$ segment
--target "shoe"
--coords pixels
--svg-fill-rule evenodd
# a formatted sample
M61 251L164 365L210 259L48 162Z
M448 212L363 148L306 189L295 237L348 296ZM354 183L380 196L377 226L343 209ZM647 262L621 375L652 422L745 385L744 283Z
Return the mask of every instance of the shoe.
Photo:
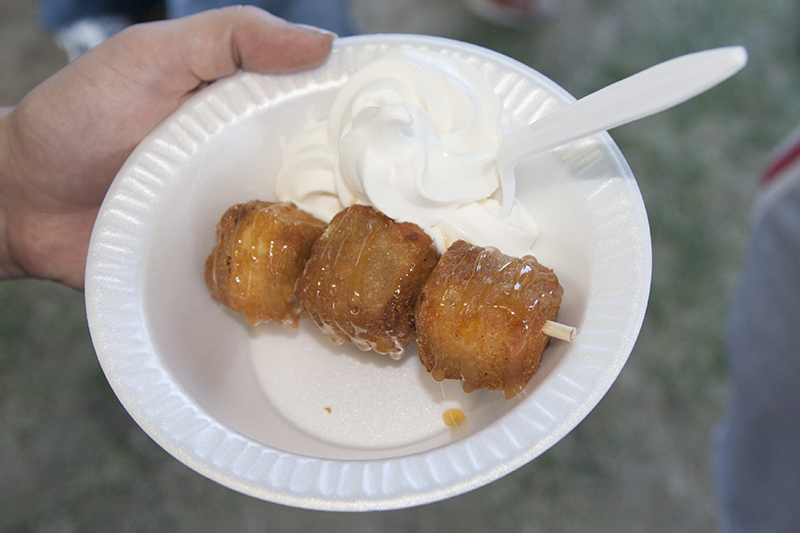
M64 28L57 30L53 36L56 42L66 53L68 61L72 61L87 51L123 29L132 23L125 17L119 16L102 16L104 17L88 18L82 19Z

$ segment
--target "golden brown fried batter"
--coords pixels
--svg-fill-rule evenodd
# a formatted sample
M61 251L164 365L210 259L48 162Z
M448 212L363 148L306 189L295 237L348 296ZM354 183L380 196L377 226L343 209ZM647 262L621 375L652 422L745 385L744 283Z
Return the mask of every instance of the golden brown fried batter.
M422 287L436 264L438 255L432 240L420 227L410 223L398 223L371 207L357 205L348 208L337 214L314 246L306 267L297 284L296 295L301 306L314 320L320 329L335 343L352 342L365 351L369 349L398 358L415 337L414 308Z
M505 255L496 250L472 245L464 241L457 241L444 254L424 288L416 306L416 322L420 360L436 380L461 379L465 390L479 389L502 390L510 397L521 391L541 362L542 353L549 343L549 337L540 331L546 320L555 320L562 299L563 289L553 271L541 265L531 256L517 258Z
M313 244L324 231L326 224L290 203L277 203L256 200L243 204L237 204L228 209L217 225L218 242L206 261L205 279L213 297L229 308L242 314L251 325L263 322L279 322L289 329L295 329L302 312L294 296L294 286L305 265Z

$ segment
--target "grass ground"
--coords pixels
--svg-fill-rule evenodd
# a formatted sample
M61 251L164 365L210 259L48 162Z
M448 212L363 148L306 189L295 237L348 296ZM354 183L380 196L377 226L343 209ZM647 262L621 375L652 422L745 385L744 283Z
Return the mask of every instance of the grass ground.
M750 65L732 80L679 107L611 132L637 176L651 221L654 259L651 300L641 336L627 366L606 397L581 425L541 457L499 481L460 497L414 509L364 514L330 514L286 508L239 495L197 475L167 455L141 432L119 405L93 356L81 294L46 282L18 281L0 283L0 530L5 531L420 531L678 531L705 532L715 530L713 488L709 457L711 433L724 408L728 384L722 335L731 287L735 284L757 178L773 146L800 121L800 5L788 0L556 0L553 19L525 31L496 28L471 17L457 0L356 0L353 6L364 31L429 33L462 39L496 49L535 67L578 97L667 58L696 50L730 44L744 44L750 52ZM0 105L10 105L65 61L59 52L34 24L32 3L25 0L0 0Z

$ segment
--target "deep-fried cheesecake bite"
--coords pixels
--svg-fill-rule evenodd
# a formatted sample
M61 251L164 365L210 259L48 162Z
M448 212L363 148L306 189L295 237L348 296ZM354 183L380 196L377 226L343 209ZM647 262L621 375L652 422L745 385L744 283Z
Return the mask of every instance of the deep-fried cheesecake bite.
M325 230L326 223L299 209L293 203L255 201L234 205L227 210L217 225L216 231L218 240L205 265L205 279L213 297L229 308L244 315L248 323L255 325L261 322L277 322L289 329L295 329L302 312L294 296L294 286L307 261L313 244Z
M338 213L314 246L310 257L296 287L296 296L302 308L312 317L319 328L335 343L352 342L363 350L373 349L377 352L399 358L415 337L414 308L422 287L436 264L439 255L430 237L417 224L397 222L369 206L355 205Z
M420 360L435 380L459 379L467 392L474 389L503 390L508 399L521 391L539 365L550 338L540 331L546 320L555 320L562 299L563 289L553 271L541 265L531 255L520 258L505 255L494 249L477 246L458 240L444 254L424 288L416 306L416 324Z

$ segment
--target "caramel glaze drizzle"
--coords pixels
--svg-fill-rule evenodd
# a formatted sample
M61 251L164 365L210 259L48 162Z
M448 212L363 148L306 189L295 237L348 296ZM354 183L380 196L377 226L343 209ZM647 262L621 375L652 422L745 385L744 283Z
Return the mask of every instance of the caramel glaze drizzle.
M279 245L272 239L263 239L256 228L287 226L287 218L281 218L281 214L291 208L288 204L263 202L259 203L250 202L238 205L234 216L232 210L226 215L233 219L229 221L223 220L218 226L218 233L225 231L227 223L232 223L233 229L231 238L221 238L217 244L222 248L213 252L211 273L213 285L218 288L220 281L218 274L219 260L225 259L225 269L242 304L241 312L250 325L256 325L263 321L262 310L257 303L262 296L259 289L263 289L263 280L258 279L262 261L268 261L264 267L274 276L281 275L282 267L290 261L291 247L292 242L286 241ZM287 293L283 301L283 313L284 319L280 322L288 329L294 329L302 312L293 294ZM316 225L316 222L293 219L288 223L291 228L307 228ZM284 231L285 236L291 234L291 231Z
M374 244L387 225L394 223L391 219L381 220L369 219L365 226L360 226L361 232L366 227L366 237L356 231L356 220L354 216L344 215L326 229L327 237L337 233L337 239L328 238L321 253L321 266L316 277L315 291L317 299L332 302L333 312L329 319L310 310L310 314L324 334L335 344L351 342L364 351L373 350L399 360L404 354L406 333L395 329L398 305L402 297L405 283L423 259L423 251L403 275L398 278L385 312L385 320L380 334L370 333L359 318L364 308L368 275L371 268L368 251L373 249ZM351 255L343 252L355 238L358 252L352 265L339 265L340 258ZM350 270L351 276L341 277L335 275L339 268ZM347 305L345 312L336 307Z
M540 331L549 318L546 311L560 305L563 291L552 271L543 267L531 256L515 258L501 254L495 249L472 246L451 268L445 277L443 293L435 312L437 317L452 306L456 307L456 331L464 331L481 315L503 313L507 316L506 322L519 324L503 356L503 390L507 399L521 392L530 376L525 374L525 368L536 368L550 337ZM324 230L327 235L339 234L337 239L328 238L321 253L322 258L314 288L317 298L331 302L333 312L331 320L310 311L311 316L326 336L337 345L350 341L363 350L373 350L400 359L404 351L402 334L391 327L388 319L380 339L368 334L368 330L358 324L362 308L370 265L368 255L380 233L389 222L373 219L367 221L365 238L357 234L355 216L341 216ZM259 206L240 204L234 216L233 209L218 226L219 234L233 226L232 238L218 240L220 249L213 254L211 273L214 286L218 286L219 261L225 259L224 268L243 302L251 299L260 285L257 272L258 264L266 260L265 268L274 276L279 275L290 251L290 243L276 244L275 240L258 238L256 227L265 227L276 222L285 206L275 203ZM482 379L482 370L476 358L462 357L458 360L463 390L470 393ZM414 262L398 280L385 315L392 315L402 295L405 282L425 259L422 251ZM352 275L338 278L339 264L352 239L361 239L354 263L346 267ZM293 296L287 299L284 326L295 326L302 311ZM452 365L434 352L431 376L438 381L446 379L445 364ZM261 321L258 306L246 306L242 311L248 323L255 325ZM444 332L440 331L441 319L433 322L433 345L441 345ZM292 227L300 227L308 223L293 219ZM340 313L336 306L346 305L346 313Z
M518 259L498 254L496 249L472 247L453 267L446 277L444 294L437 307L443 310L452 305L458 306L456 331L465 330L476 317L484 314L502 312L506 314L509 322L518 321L521 326L504 357L503 386L504 395L508 399L521 392L530 376L525 376L525 369L530 367L534 357L541 359L541 352L536 345L546 346L550 339L540 331L547 319L545 311L561 304L562 290L553 271L543 271L535 267L539 264L531 255ZM461 366L462 387L467 393L475 389L474 384L481 382L483 373L475 358L463 357L459 359ZM446 377L434 350L434 366L430 373L435 380L441 381ZM437 330L441 320L435 320L434 327L435 344L439 344L442 332ZM544 292L535 292L540 284L554 289ZM503 265L496 266L498 255L508 259ZM468 272L465 282L463 272ZM539 366L537 360L532 368Z

